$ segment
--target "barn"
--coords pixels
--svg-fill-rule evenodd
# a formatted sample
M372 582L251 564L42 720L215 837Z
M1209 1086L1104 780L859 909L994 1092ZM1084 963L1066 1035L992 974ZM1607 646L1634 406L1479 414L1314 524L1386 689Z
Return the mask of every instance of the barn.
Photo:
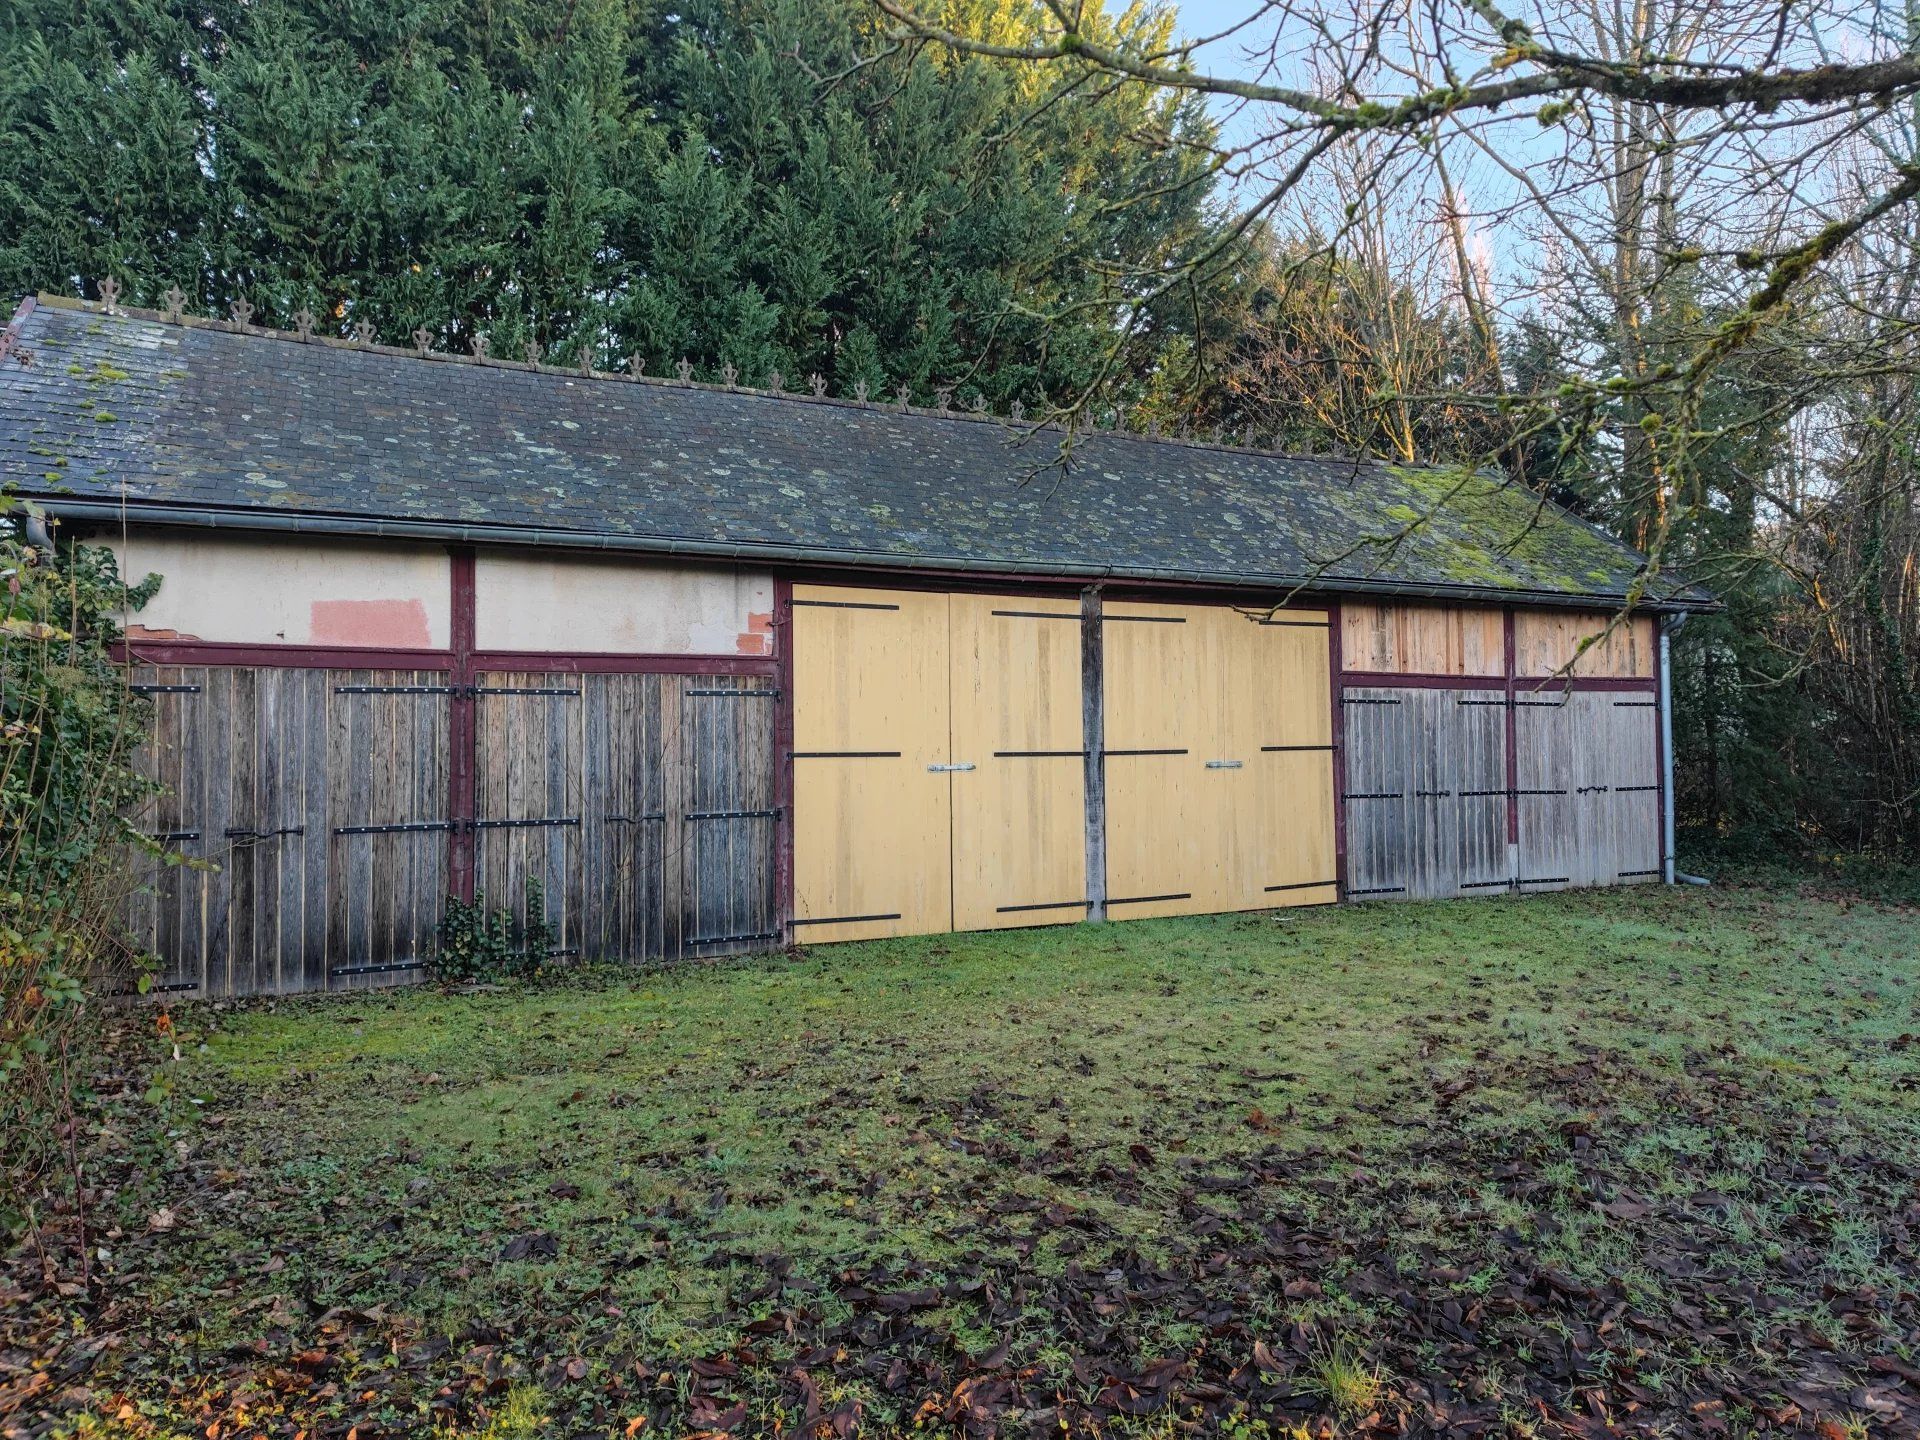
M767 377L714 384L566 364L384 343L365 326L349 339L255 327L244 304L220 321L114 305L41 296L21 304L0 354L0 481L162 588L126 626L130 683L152 698L157 723L142 761L167 787L145 824L170 847L210 865L155 869L132 902L134 933L164 960L166 990L208 996L348 988L418 975L448 896L522 907L535 881L561 955L647 962L809 942L1397 898L1498 895L1672 878L1665 637L1711 597L1677 582L1642 583L1642 557L1528 490L1500 479L1277 454L1211 439L1096 429L1073 437L1005 417Z

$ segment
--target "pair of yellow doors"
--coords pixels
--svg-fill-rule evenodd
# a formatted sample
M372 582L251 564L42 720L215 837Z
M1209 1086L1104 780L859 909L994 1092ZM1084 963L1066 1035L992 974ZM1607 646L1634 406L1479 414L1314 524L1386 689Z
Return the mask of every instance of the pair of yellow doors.
M1081 608L1076 600L796 585L792 613L795 924L798 939L818 942L1080 920L1088 908ZM1102 619L1106 872L1110 911L1116 918L1254 908L1335 899L1325 613L1267 624L1227 607L1178 607L1109 602Z

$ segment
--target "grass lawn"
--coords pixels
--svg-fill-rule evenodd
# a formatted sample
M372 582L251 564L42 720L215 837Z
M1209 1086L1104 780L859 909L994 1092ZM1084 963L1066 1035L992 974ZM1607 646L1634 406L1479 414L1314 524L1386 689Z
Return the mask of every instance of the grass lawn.
M175 1011L172 1042L135 1011L89 1113L96 1289L60 1295L46 1277L71 1274L71 1215L14 1258L1 1434L37 1415L90 1435L529 1435L835 1434L1912 1434L1920 1425L1919 917L1909 909L1755 889L1647 890L1497 901L1372 906L872 943L649 973L590 973L551 987L453 995L424 989Z

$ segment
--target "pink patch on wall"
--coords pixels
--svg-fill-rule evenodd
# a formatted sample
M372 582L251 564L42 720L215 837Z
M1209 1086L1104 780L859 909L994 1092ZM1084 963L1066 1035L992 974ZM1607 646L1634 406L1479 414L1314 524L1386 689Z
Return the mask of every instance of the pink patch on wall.
M737 649L739 653L749 655L763 655L772 653L772 612L749 612L749 629L737 635Z
M310 608L310 644L394 648L432 648L430 625L423 600L411 599L313 601Z

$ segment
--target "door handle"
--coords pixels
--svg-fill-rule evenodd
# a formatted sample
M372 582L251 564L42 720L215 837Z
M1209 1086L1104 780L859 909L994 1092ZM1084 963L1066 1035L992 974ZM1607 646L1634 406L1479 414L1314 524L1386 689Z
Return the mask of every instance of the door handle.
M976 767L973 762L960 762L947 764L930 764L927 768L930 773L947 773L973 771Z
M1212 769L1237 769L1243 767L1243 761L1235 759L1218 759L1205 762L1205 768Z

